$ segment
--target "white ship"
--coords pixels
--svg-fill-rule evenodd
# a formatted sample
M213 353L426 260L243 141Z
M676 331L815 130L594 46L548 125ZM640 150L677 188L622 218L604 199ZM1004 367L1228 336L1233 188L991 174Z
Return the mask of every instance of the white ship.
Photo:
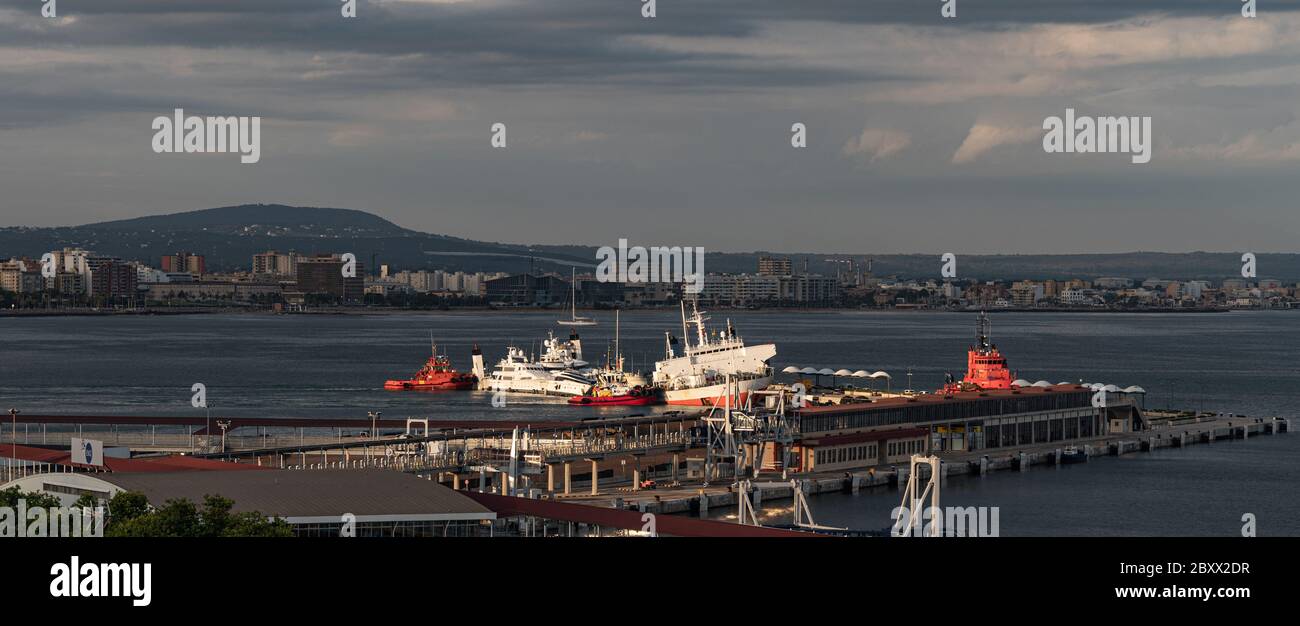
M487 379L486 388L491 391L527 393L570 396L583 394L594 384L594 380L581 372L570 368L554 366L556 362L548 363L532 360L523 350L512 346L508 348L507 354L496 366Z
M553 333L548 331L548 338L542 342L544 351L536 361L548 370L560 370L569 369L580 370L587 367L588 363L583 360L582 346L580 337L576 331L571 331L569 341L562 341L556 338Z
M776 354L776 347L773 343L747 347L728 321L726 331L710 336L705 327L706 317L693 305L693 315L687 319L683 302L682 309L682 347L680 356L676 353L674 337L666 333L666 358L656 363L652 382L663 390L667 404L706 406L723 405L726 395L726 376L731 376L738 397L733 400L733 406L742 404L751 392L762 390L772 382L772 372L768 363ZM691 345L688 335L688 324L694 324L697 336L695 345Z

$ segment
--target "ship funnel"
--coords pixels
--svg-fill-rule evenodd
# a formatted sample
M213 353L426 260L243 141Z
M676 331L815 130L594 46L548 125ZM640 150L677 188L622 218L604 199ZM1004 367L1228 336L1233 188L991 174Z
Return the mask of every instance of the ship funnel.
M479 389L485 389L488 384L484 365L483 356L476 343L472 350L472 372L477 377Z
M577 361L582 361L583 359L582 342L577 332L571 332L570 339L570 345L572 352L572 358Z

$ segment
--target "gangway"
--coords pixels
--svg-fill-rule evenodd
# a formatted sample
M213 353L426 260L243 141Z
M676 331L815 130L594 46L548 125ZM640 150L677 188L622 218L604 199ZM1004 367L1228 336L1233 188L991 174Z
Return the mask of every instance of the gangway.
M893 527L891 535L897 537L922 536L923 511L929 510L932 514L941 516L937 521L933 520L926 530L929 536L942 536L942 510L940 506L940 490L942 462L938 456L914 455L910 457L908 479L900 509L903 514ZM921 488L918 470L922 467L927 467L930 472L924 486ZM920 505L928 497L930 501L928 508Z

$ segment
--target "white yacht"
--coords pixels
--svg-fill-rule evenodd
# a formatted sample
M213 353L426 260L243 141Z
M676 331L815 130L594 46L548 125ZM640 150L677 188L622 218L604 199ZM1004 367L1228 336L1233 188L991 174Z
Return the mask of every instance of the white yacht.
M496 366L487 379L485 388L491 391L512 392L570 396L583 394L594 384L595 380L575 369L561 365L564 361L553 361L545 363L540 360L534 361L521 349L513 346L508 348L507 354ZM579 360L569 359L569 364L586 363Z
M732 401L741 404L751 392L762 390L772 382L772 372L768 363L776 354L775 344L747 346L736 333L729 320L722 334L709 335L704 323L707 319L693 304L693 315L688 320L682 303L682 347L680 356L675 349L676 339L666 332L666 358L656 363L652 382L663 389L667 404L712 406L722 405L726 395L726 379L729 374L738 397ZM688 324L694 325L697 337L693 346L688 338Z

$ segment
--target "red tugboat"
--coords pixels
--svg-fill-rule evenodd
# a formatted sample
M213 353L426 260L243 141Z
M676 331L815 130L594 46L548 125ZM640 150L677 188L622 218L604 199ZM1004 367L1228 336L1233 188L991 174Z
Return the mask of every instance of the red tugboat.
M477 386L478 378L473 374L459 372L453 368L447 356L436 354L436 344L433 348L433 354L424 365L410 380L387 380L383 388L390 390L468 390L473 389Z
M1011 389L1012 375L1007 366L1006 359L1001 355L996 346L990 343L990 322L985 312L982 310L977 320L976 344L968 349L968 370L962 381L953 381L950 374L949 379L942 390L944 394L994 389Z
M569 397L568 403L572 405L587 406L640 406L664 403L659 388L648 384L644 376L638 373L625 371L623 358L619 349L619 318L617 309L615 315L615 345L613 353L614 364L610 365L608 353L605 366L595 372L596 382L583 394Z

